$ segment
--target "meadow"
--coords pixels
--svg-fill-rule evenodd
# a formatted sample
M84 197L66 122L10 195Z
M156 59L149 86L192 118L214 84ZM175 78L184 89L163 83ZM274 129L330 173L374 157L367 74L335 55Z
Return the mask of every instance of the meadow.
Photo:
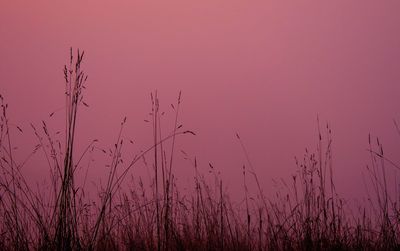
M51 179L47 187L32 187L22 168L30 161L15 159L12 132L22 132L21 128L9 121L8 106L5 97L1 97L0 144L0 250L239 250L400 250L400 216L399 195L390 193L387 169L400 169L398 165L385 156L383 147L378 138L369 137L369 151L371 158L367 169L370 189L368 204L359 206L355 211L347 209L345 201L335 188L341 183L334 179L334 166L332 162L332 133L329 125L319 126L316 152L307 151L297 161L297 174L282 181L283 187L272 199L266 196L261 186L262 177L257 175L248 156L243 168L242 199L237 203L224 189L224 180L215 173L211 182L200 172L195 158L190 162L196 173L189 193L182 192L176 182L174 172L175 140L180 137L192 137L197 133L184 129L179 122L179 114L181 103L181 93L172 108L175 112L173 130L167 134L162 132L160 107L157 92L151 94L151 118L149 122L153 129L152 144L130 159L124 158L122 152L131 145L122 137L126 119L122 119L119 134L109 151L99 149L109 156L108 175L105 184L100 184L97 198L87 198L84 184L77 179L77 170L85 168L82 159L91 152L96 150L97 139L83 147L84 151L77 153L76 136L78 114L82 106L87 106L83 98L87 76L81 68L85 52L72 53L64 69L65 89L65 128L61 129L62 140L57 139L45 122L39 127L30 125L38 143L31 155L43 154ZM140 162L145 162L151 172L149 185L138 176L131 180L131 169ZM237 138L246 157L248 152L238 133ZM257 191L250 194L248 184L255 184Z

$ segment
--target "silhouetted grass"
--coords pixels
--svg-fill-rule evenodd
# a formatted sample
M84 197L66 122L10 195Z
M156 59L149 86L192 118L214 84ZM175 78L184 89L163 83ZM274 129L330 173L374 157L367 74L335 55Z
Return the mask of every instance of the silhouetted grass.
M248 156L246 148L240 136L236 135L245 155L247 164L243 165L243 203L234 203L223 189L223 181L214 170L214 166L209 164L215 180L214 184L208 183L204 175L199 172L196 158L190 160L195 173L192 193L184 194L178 189L173 169L176 136L195 133L183 129L179 122L179 113L181 102L181 93L173 107L175 114L172 132L168 133L162 131L158 94L152 94L151 124L153 129L153 144L128 161L122 157L122 150L125 145L123 134L126 118L122 122L114 146L108 151L100 150L110 155L108 181L100 187L99 198L85 198L85 186L76 182L76 172L81 166L82 156L96 149L96 139L85 148L83 155L76 156L75 151L77 114L80 108L88 105L82 100L87 77L81 69L84 53L77 52L74 58L71 48L69 63L64 69L66 106L64 141L56 140L44 121L41 128L31 127L38 141L32 153L43 152L51 174L51 186L44 190L30 186L21 170L27 161L18 162L14 156L10 129L22 132L21 128L10 123L7 114L7 105L1 96L0 145L0 250L261 250L399 250L399 234L400 212L398 197L393 197L388 191L387 168L400 168L385 156L382 144L369 137L369 150L371 157L371 164L368 168L372 191L369 208L359 207L360 214L350 214L345 202L336 191L332 161L332 133L329 125L319 130L316 153L306 151L302 159L296 159L298 173L287 181L282 181L282 188L273 199L267 198L262 190L259 179ZM138 176L126 181L130 169L140 161L148 162L145 158L151 158L152 182L148 187ZM248 189L248 183L255 183L258 190L253 196ZM122 184L130 189L122 189Z

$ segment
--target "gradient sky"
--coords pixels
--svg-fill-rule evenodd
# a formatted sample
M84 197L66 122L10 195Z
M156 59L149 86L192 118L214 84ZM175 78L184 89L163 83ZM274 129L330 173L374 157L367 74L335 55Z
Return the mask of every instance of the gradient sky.
M245 159L234 133L239 131L265 190L272 187L272 178L289 178L296 170L294 156L302 157L305 147L315 149L317 137L317 114L323 124L329 122L333 130L334 170L339 192L358 197L363 191L362 174L370 160L367 151L369 133L380 137L388 157L399 162L400 137L396 134L393 119L400 119L400 14L400 2L396 0L297 1L239 0L97 1L34 1L0 0L0 92L10 104L10 120L25 129L25 134L14 139L21 157L25 155L36 145L28 123L39 125L41 120L50 120L48 114L63 107L63 66L67 61L70 47L85 49L86 55L83 66L89 76L85 100L91 107L82 110L79 127L80 144L85 144L92 139L99 139L102 146L112 145L123 117L129 117L125 136L135 140L134 152L151 144L151 126L143 121L151 109L150 92L158 89L162 108L171 117L170 103L174 103L180 89L183 96L181 120L185 127L196 132L198 136L179 138L177 147L192 156L197 156L202 169L206 174L209 161L221 172L229 187L241 189L241 167ZM177 173L192 175L192 169L177 153ZM41 167L33 160L26 172L33 178L40 174ZM63 112L51 119L62 121ZM59 123L50 121L56 131ZM97 171L105 168L98 161ZM172 125L172 119L166 119L165 124Z

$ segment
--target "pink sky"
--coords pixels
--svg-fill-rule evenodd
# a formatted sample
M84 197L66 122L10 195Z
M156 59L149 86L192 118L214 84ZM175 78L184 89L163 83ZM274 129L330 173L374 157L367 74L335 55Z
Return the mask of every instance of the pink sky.
M198 157L202 169L206 174L209 161L220 170L229 188L240 188L241 165L246 161L234 134L239 131L266 190L272 187L271 178L289 178L296 170L293 156L302 156L305 147L315 149L317 136L317 113L323 123L329 121L334 131L334 167L339 191L357 197L363 190L362 175L369 160L366 150L369 132L380 137L389 158L400 162L399 152L400 138L393 125L393 119L400 119L400 14L400 2L395 0L375 1L366 0L340 1L241 1L237 0L99 1L30 1L2 0L0 5L0 92L10 104L10 119L25 129L26 133L14 139L22 157L36 144L31 135L29 123L39 124L42 119L49 120L48 114L63 106L63 66L67 61L70 47L85 49L86 55L83 66L89 76L85 100L91 107L82 110L79 135L82 145L97 137L103 146L112 145L122 118L127 115L129 121L124 135L137 141L132 152L151 144L151 126L143 122L150 110L150 92L158 89L162 108L172 117L170 103L174 102L181 89L183 94L181 120L186 128L196 131L197 137L178 138L178 148ZM176 172L183 174L193 174L190 168L178 153ZM27 171L34 178L42 170L33 160ZM53 119L62 121L62 112ZM96 171L105 167L99 162ZM166 123L171 127L172 119L166 119ZM54 122L54 130L60 125Z

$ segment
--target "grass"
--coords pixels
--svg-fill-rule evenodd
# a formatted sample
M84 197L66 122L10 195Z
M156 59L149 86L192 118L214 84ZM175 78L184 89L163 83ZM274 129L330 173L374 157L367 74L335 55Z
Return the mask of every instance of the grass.
M400 250L399 228L400 218L399 198L388 192L387 169L400 167L385 156L382 144L376 139L369 138L369 152L372 160L367 170L372 190L370 194L368 207L359 207L359 213L350 214L345 201L336 191L332 161L332 133L329 125L319 129L316 153L306 151L302 159L296 159L298 173L287 181L282 181L282 188L273 199L267 198L262 190L259 179L248 156L246 148L240 136L236 135L246 157L246 163L243 167L243 203L234 202L224 190L224 183L218 174L214 173L215 184L210 184L199 170L196 158L191 161L195 173L192 193L184 194L178 188L174 174L174 154L177 137L195 134L179 125L179 114L181 102L181 93L173 107L175 112L173 129L169 134L162 131L158 94L152 93L151 123L153 130L153 144L130 160L123 159L122 151L126 143L122 134L127 118L123 119L114 145L109 152L110 160L107 182L101 186L98 198L86 198L84 185L76 181L77 170L81 168L83 156L96 149L96 139L85 148L83 155L76 155L76 128L79 109L87 105L83 100L87 76L81 69L84 53L78 51L74 56L71 48L71 55L64 69L65 85L65 137L62 142L54 138L44 121L40 129L31 125L38 142L31 155L42 151L50 168L51 186L37 190L29 184L22 171L26 161L18 162L14 156L10 129L22 132L21 128L10 123L7 114L8 106L1 96L0 145L0 250L7 250L261 250ZM141 177L135 177L128 181L130 170L140 161L151 164L152 176L150 186L145 185ZM258 189L253 195L248 188L249 181L255 183ZM212 173L214 167L209 163ZM146 158L153 159L149 163Z

